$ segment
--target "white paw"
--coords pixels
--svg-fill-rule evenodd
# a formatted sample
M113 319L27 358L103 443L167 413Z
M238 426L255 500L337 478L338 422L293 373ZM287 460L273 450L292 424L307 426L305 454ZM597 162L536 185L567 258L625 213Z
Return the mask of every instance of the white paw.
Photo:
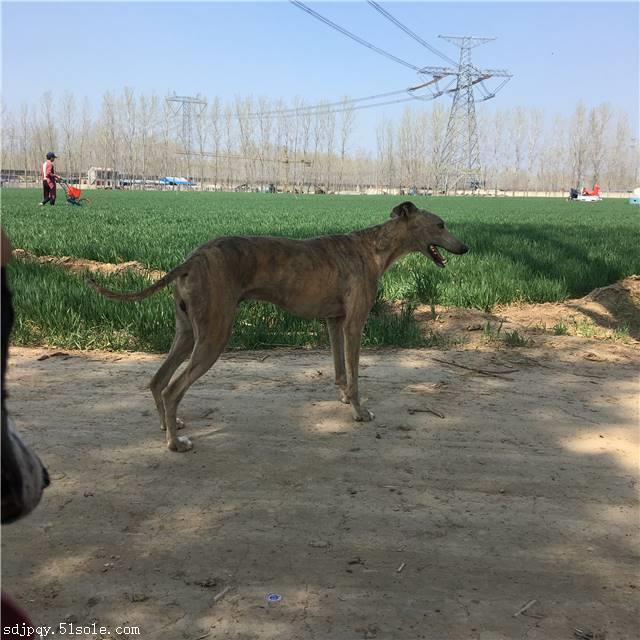
M193 447L192 442L187 437L183 436L178 436L175 441L170 441L167 445L170 451L174 451L181 452L185 452L189 450Z
M361 408L357 413L354 413L354 420L360 422L367 422L372 421L375 417L374 413L365 408Z

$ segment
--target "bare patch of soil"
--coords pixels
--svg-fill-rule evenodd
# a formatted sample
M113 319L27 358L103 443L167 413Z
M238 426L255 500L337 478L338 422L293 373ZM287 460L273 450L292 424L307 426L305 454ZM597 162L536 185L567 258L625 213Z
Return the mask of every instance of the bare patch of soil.
M589 338L622 341L632 343L640 340L640 276L633 275L615 284L596 289L583 298L557 303L504 305L489 312L472 309L450 308L438 306L433 309L425 305L418 306L415 316L426 333L436 332L443 337L445 342L459 342L473 348L503 339L507 333L518 332L526 340L542 343L550 336L556 335L579 336Z
M13 256L20 260L42 264L48 264L63 268L73 272L83 272L87 271L107 275L119 274L128 271L153 279L158 279L165 275L165 271L151 270L135 260L116 264L100 262L86 259L67 256L39 256L23 249L14 249Z

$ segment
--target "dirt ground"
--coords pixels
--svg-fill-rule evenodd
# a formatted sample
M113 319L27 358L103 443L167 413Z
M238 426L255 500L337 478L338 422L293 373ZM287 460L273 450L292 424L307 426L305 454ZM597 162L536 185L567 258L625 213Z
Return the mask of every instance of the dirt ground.
M180 409L195 449L183 455L166 451L147 384L163 356L14 348L9 356L9 408L20 431L41 455L53 478L40 506L31 516L2 530L3 588L25 605L37 624L76 629L95 623L106 631L73 635L78 638L351 640L492 640L637 639L640 610L638 500L640 344L636 334L638 279L563 305L505 308L491 315L461 310L421 309L425 331L436 330L456 343L451 349L364 351L360 389L377 418L368 425L351 421L349 409L337 401L328 351L229 352L189 391ZM586 317L599 329L589 336L552 334L558 321L577 328ZM509 331L523 332L527 346L508 347L502 337ZM622 326L624 339L612 339Z

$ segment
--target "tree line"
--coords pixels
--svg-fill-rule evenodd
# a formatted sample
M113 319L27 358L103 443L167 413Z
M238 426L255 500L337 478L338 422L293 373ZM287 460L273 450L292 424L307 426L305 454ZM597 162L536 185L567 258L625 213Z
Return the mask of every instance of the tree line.
M42 95L37 105L24 104L14 111L2 104L2 170L34 174L49 149L59 155L59 171L71 176L84 176L91 166L117 169L122 178L144 180L170 175L187 177L199 183L229 190L245 184L248 189L272 184L284 189L336 191L360 188L432 190L437 183L438 160L447 128L448 104L437 102L405 108L399 119L381 118L375 126L375 149L356 148L353 140L358 114L349 100L318 107L298 98L293 104L266 98L238 97L228 103L217 97L186 113L159 95L139 95L127 86L118 94L106 92L95 114L87 97L80 101L70 92L56 98L50 90ZM604 103L590 108L579 102L571 115L548 114L543 109L524 107L492 110L477 108L483 186L488 190L555 191L599 183L604 190L624 191L638 186L638 144L626 112Z

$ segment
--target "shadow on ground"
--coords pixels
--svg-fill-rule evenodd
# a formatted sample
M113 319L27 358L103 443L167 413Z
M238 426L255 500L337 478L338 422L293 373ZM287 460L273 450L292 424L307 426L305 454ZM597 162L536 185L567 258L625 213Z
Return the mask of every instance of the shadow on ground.
M226 355L185 397L182 413L195 446L192 452L174 455L165 450L147 383L162 357L89 353L36 360L43 350L14 349L10 360L10 407L19 426L48 465L54 482L37 511L28 519L3 529L3 586L27 607L36 622L55 626L62 621L140 626L141 636L112 633L111 637L253 639L530 639L571 638L576 627L606 634L608 639L633 637L638 628L637 349L610 344L594 359L594 344L567 337L551 349L444 352L421 350L364 352L361 385L377 419L369 425L351 422L348 408L336 402L328 352L250 352ZM268 602L270 592L282 596L280 602Z

